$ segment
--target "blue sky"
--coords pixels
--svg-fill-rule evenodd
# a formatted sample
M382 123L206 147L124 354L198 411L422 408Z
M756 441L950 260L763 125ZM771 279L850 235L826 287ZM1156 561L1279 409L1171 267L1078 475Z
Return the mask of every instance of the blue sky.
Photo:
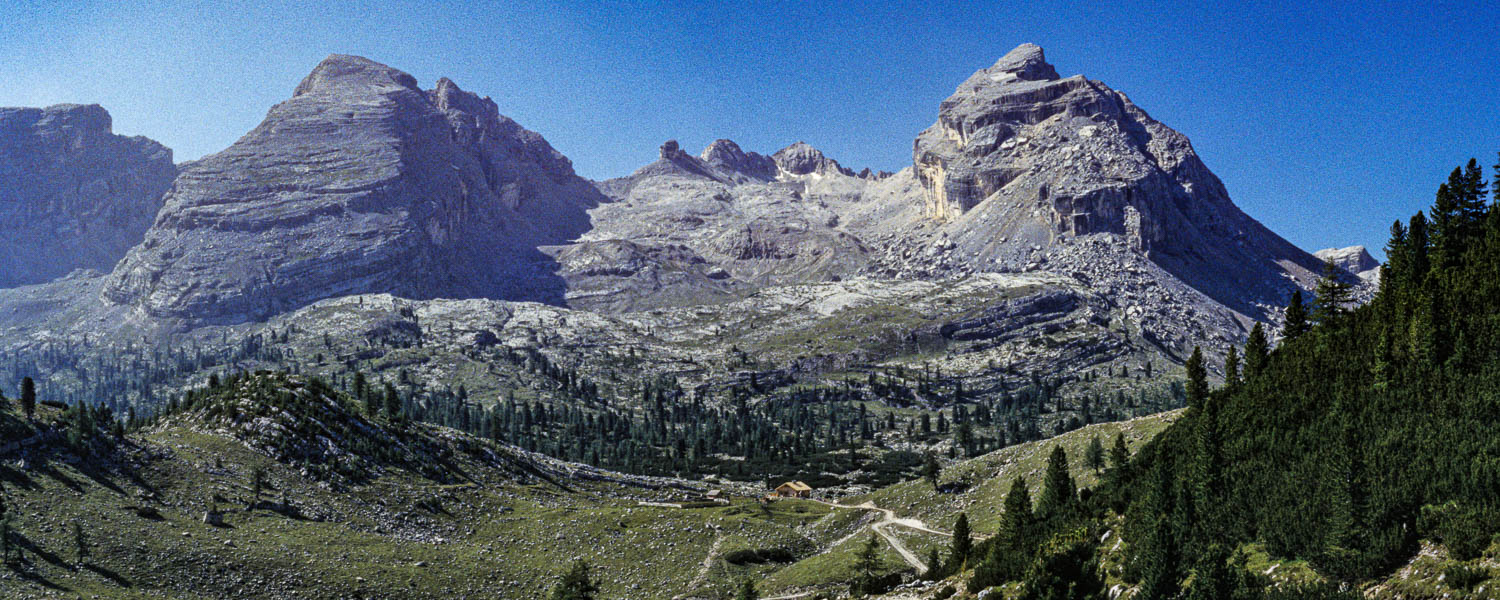
M1500 149L1500 2L1431 5L1327 3L919 3L887 5L747 2L670 4L496 2L456 3L163 2L132 6L116 3L10 1L0 7L0 106L36 106L64 102L102 103L113 115L117 132L150 136L175 149L179 161L221 150L251 128L326 54L361 54L410 72L426 87L442 75L497 102L502 112L542 134L589 178L620 176L654 159L660 142L674 138L695 151L720 136L765 153L803 139L850 167L896 170L909 164L912 138L936 118L937 106L966 77L1024 41L1040 44L1063 76L1081 73L1125 92L1156 118L1186 134L1241 208L1303 248L1384 243L1389 222L1428 205L1436 185L1452 167L1473 155L1492 166Z

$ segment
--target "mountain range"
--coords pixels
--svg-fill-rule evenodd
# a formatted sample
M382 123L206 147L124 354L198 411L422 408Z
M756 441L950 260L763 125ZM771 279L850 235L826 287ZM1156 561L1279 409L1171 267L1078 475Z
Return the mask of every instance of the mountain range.
M362 58L335 54L319 64L260 125L223 151L174 168L168 151L145 139L108 136L108 116L98 106L6 110L5 147L51 143L40 151L9 150L0 168L27 173L33 183L11 189L8 205L34 218L10 221L23 238L68 244L59 227L90 232L91 254L11 272L10 285L39 283L75 268L112 269L71 305L93 315L127 307L131 323L171 323L173 329L264 321L323 299L379 292L412 299L475 298L537 302L608 314L730 301L769 287L859 279L882 282L947 280L987 273L1054 272L1100 293L1179 350L1189 345L1189 329L1206 328L1209 338L1239 339L1250 320L1266 319L1294 287L1309 287L1321 263L1241 213L1183 136L1150 118L1124 95L1084 76L1060 78L1038 47L1027 43L971 76L939 107L938 120L913 142L913 165L896 173L856 172L801 141L767 156L720 139L695 156L668 140L656 161L623 178L589 183L539 135L500 115L495 104L442 79L429 91L404 72ZM59 225L100 208L125 216L105 223ZM23 303L38 290L3 298ZM46 162L47 169L26 169L26 161ZM29 248L21 256L49 256Z

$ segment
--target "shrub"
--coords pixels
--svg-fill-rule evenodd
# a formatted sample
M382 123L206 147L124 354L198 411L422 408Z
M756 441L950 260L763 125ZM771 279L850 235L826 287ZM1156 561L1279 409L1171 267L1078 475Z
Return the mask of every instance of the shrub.
M1457 590L1469 590L1481 582L1490 578L1489 570L1481 566L1472 566L1460 563L1449 566L1444 571L1444 576L1443 580L1446 585Z

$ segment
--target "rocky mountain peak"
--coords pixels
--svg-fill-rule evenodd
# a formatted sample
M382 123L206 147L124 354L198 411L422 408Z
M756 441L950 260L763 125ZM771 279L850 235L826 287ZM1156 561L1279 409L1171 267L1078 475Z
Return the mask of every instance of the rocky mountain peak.
M851 177L855 175L853 171L843 167L836 161L825 156L821 151L802 141L798 141L772 155L772 159L781 170L792 175L825 174L840 173Z
M767 181L775 179L777 172L777 164L773 158L757 153L744 151L733 141L726 139L718 139L706 147L700 155L700 159L706 163L725 172L743 175L751 179Z
M194 163L177 181L152 229L111 273L103 295L114 303L135 305L151 316L231 323L259 319L327 297L381 291L411 297L491 297L560 302L562 291L537 247L573 239L587 227L586 210L604 199L591 184L575 175L569 162L539 135L500 115L493 101L465 91L446 78L428 93L407 73L360 57L333 55L312 69L291 98L273 107L263 122L229 148Z
M322 94L356 92L360 93L394 91L401 89L420 91L416 79L407 73L362 57L350 55L332 54L316 66L309 75L304 78L294 91L294 97L312 94Z
M1039 46L1031 43L1024 43L1009 52L1001 58L991 67L986 71L991 75L1006 73L1013 75L1018 79L1027 81L1046 80L1055 80L1060 78L1054 67L1046 62L1043 49Z
M940 104L937 122L917 136L913 149L913 173L921 185L924 216L940 225L955 243L985 261L1021 269L1032 263L1032 254L1084 236L1114 235L1125 249L1143 254L1184 281L1247 315L1257 313L1256 303L1280 305L1289 291L1289 279L1312 280L1319 268L1316 259L1267 230L1233 205L1223 185L1200 160L1186 137L1155 120L1120 93L1083 76L1060 78L1036 45L1025 44L970 77Z

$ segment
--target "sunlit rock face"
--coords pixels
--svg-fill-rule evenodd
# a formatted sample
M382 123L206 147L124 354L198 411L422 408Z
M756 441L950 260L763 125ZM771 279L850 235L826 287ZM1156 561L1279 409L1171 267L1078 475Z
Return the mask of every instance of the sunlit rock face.
M536 248L572 239L587 228L586 210L603 198L590 183L574 174L571 163L539 135L500 115L494 102L463 91L446 78L424 91L410 74L363 58L334 54L320 64L297 87L292 98L274 106L262 123L226 150L194 163L179 176L151 230L112 273L103 293L109 302L136 306L147 315L210 322L255 321L324 298L363 293L391 293L411 298L482 297L561 302L562 288L553 262Z
M923 216L940 224L957 248L1013 268L1032 260L1031 254L1085 236L1109 233L1198 289L1236 309L1251 313L1255 303L1273 303L1290 291L1293 279L1305 281L1318 269L1316 259L1277 236L1238 209L1217 177L1202 163L1186 137L1151 118L1123 94L1084 76L1060 77L1038 46L1023 44L964 82L939 108L938 121L918 136L913 149L913 172L923 188Z

